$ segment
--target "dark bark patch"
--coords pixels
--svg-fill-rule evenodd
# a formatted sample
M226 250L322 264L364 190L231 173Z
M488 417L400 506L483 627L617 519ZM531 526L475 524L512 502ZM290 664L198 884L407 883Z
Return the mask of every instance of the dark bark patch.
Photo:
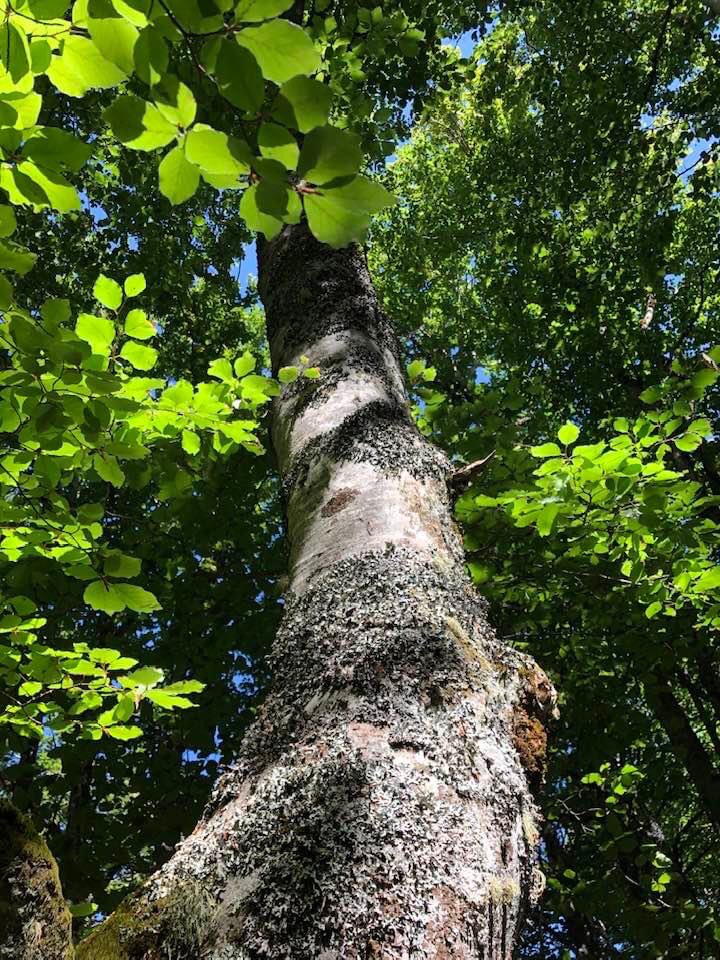
M327 502L321 509L321 516L326 517L333 516L341 511L358 496L358 491L350 488L343 488L332 497Z

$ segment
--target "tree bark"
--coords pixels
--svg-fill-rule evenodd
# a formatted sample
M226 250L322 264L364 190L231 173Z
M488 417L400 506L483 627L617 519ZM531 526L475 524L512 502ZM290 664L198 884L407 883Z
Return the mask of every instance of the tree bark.
M720 773L715 767L692 727L684 709L674 694L671 684L665 677L656 675L651 682L646 683L646 692L649 703L666 734L673 750L683 764L697 792L700 801L707 815L716 828L720 829Z
M546 718L554 711L554 690L532 660L500 644L488 625L485 607L465 575L461 539L452 518L447 486L450 464L417 431L411 418L395 334L380 309L359 247L334 251L316 242L303 225L287 228L261 251L260 278L274 369L308 360L322 371L319 380L301 378L284 387L274 409L273 439L285 490L291 554L290 589L273 653L273 682L235 766L219 780L201 822L164 867L77 951L80 960L135 960L169 956L218 960L365 960L369 958L510 959L526 903L541 890L542 878L535 866L539 819L532 793L543 777Z
M3 800L0 804L0 960L70 960L73 955L71 918L62 894L57 865L44 839L38 834L29 818L21 813L10 803Z

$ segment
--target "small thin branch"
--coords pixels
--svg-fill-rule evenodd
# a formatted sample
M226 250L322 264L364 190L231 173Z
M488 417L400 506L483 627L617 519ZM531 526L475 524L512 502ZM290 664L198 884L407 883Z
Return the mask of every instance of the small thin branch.
M458 492L470 485L478 474L482 471L486 464L492 460L496 454L496 450L492 450L487 456L482 459L473 462L459 469L452 474L448 480L448 484L451 489Z

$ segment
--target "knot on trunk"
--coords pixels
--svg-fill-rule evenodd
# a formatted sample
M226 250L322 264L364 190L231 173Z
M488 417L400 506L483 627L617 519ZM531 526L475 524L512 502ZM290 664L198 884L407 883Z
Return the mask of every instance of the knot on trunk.
M513 714L513 741L533 793L538 794L541 790L545 780L548 729L553 721L559 718L556 690L546 673L532 661L521 673L521 684L518 698Z

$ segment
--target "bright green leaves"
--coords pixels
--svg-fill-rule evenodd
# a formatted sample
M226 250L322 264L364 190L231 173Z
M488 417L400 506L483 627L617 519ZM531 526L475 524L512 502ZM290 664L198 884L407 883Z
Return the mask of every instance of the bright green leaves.
M93 458L93 465L99 477L103 480L118 488L124 485L125 479L125 475L115 457L109 454L103 453L96 453Z
M188 161L182 147L176 145L162 160L159 167L159 185L161 193L173 204L180 204L194 195L198 187L200 179L200 172L198 167Z
M283 13L292 6L292 0L240 0L235 9L235 15L237 20L241 22L259 21L271 18Z
M187 159L198 167L204 178L226 177L230 182L237 181L238 176L249 172L252 161L252 154L244 141L202 124L198 124L189 131L185 140L185 154Z
M144 274L139 273L128 276L124 283L124 291L126 296L131 298L137 296L146 289L146 280Z
M275 119L287 126L306 133L317 127L324 126L328 120L332 97L329 86L308 77L296 76L282 85L273 106L272 113Z
M101 304L111 310L115 311L120 307L123 297L123 290L116 281L102 274L95 281L93 289L93 295Z
M141 309L134 309L129 311L126 317L124 327L126 334L134 339L145 340L150 338L155 335L156 331L154 325L147 315L145 311Z
M152 370L157 360L157 351L151 347L136 343L133 341L128 341L123 346L120 352L120 357L126 360L136 369L144 371Z
M289 170L295 170L298 163L300 151L296 141L292 134L285 128L273 123L263 123L260 127L258 133L258 144L262 156L276 160Z
M50 80L61 92L73 97L83 97L90 89L114 87L126 79L126 74L114 63L106 59L95 44L89 39L80 36L66 35L60 44L59 55L53 57L47 73Z
M305 139L298 163L298 173L305 181L318 186L306 190L304 200L310 228L317 238L334 247L341 247L353 241L364 241L371 214L392 203L392 198L382 185L355 174L360 163L360 150L358 138L353 135L330 126L324 126L312 130Z
M219 38L213 38L206 42L201 51L201 60L207 71L214 76L221 94L232 104L246 111L253 113L259 109L263 101L264 95L263 75L257 61L251 52L233 41Z
M360 165L361 155L359 140L357 136L330 126L313 129L305 138L298 166L298 176L314 184L322 185L338 178L349 177L356 173Z
M580 434L579 428L574 424L568 421L558 432L558 438L562 444L567 445L573 444Z
M105 318L83 313L79 315L75 328L75 332L79 338L90 344L93 353L103 356L109 356L111 347L115 336L115 327L112 321Z
M267 180L263 180L247 189L243 194L240 205L240 213L251 230L263 233L269 239L277 235L284 222L293 223L299 222L301 211L299 197L284 185Z
M110 614L122 611L126 606L112 584L97 580L87 586L84 592L83 598L87 604L97 610Z
M308 35L298 26L286 20L274 20L255 27L249 27L236 34L237 42L252 53L266 79L282 84L300 74L312 74L320 67L320 57Z
M149 151L171 146L159 163L159 191L173 204L181 204L196 194L201 178L217 189L247 188L239 209L248 226L270 238L285 224L299 223L304 205L310 227L318 238L336 247L365 238L370 216L392 201L383 187L357 176L361 161L359 142L355 136L328 125L332 95L329 87L309 76L320 68L320 54L308 32L281 16L289 4L282 0L242 0L233 12L227 9L227 35L221 31L226 19L222 4L199 8L189 0L171 0L168 18L155 14L145 0L96 0L88 6L79 3L73 12L78 28L88 29L89 37L68 35L48 46L48 62L42 67L60 91L79 97L94 87L113 87L136 74L149 88L147 96L122 92L105 111L104 118L116 139L132 150ZM50 167L57 144L35 145L17 167L0 171L0 185L8 191L11 202L51 206L62 213L80 208L79 198L57 165ZM249 133L250 143L196 120L200 88L192 90L174 73L173 46L178 40L176 25L187 31L193 57L212 81L219 96L250 118L262 117L262 122ZM23 47L17 61L18 78L31 68L24 38L14 28L9 43ZM270 104L265 92L268 81L282 87ZM290 129L307 134L302 151ZM67 148L68 169L78 169ZM37 117L22 119L26 127Z
M158 107L133 95L124 95L116 99L105 112L105 118L110 125L115 136L128 147L139 150L152 150L170 143L177 136L177 127L165 117Z
M169 55L168 46L161 32L155 26L149 25L140 31L134 47L133 54L135 71L140 79L150 86L154 86L160 82L168 69L169 61Z

